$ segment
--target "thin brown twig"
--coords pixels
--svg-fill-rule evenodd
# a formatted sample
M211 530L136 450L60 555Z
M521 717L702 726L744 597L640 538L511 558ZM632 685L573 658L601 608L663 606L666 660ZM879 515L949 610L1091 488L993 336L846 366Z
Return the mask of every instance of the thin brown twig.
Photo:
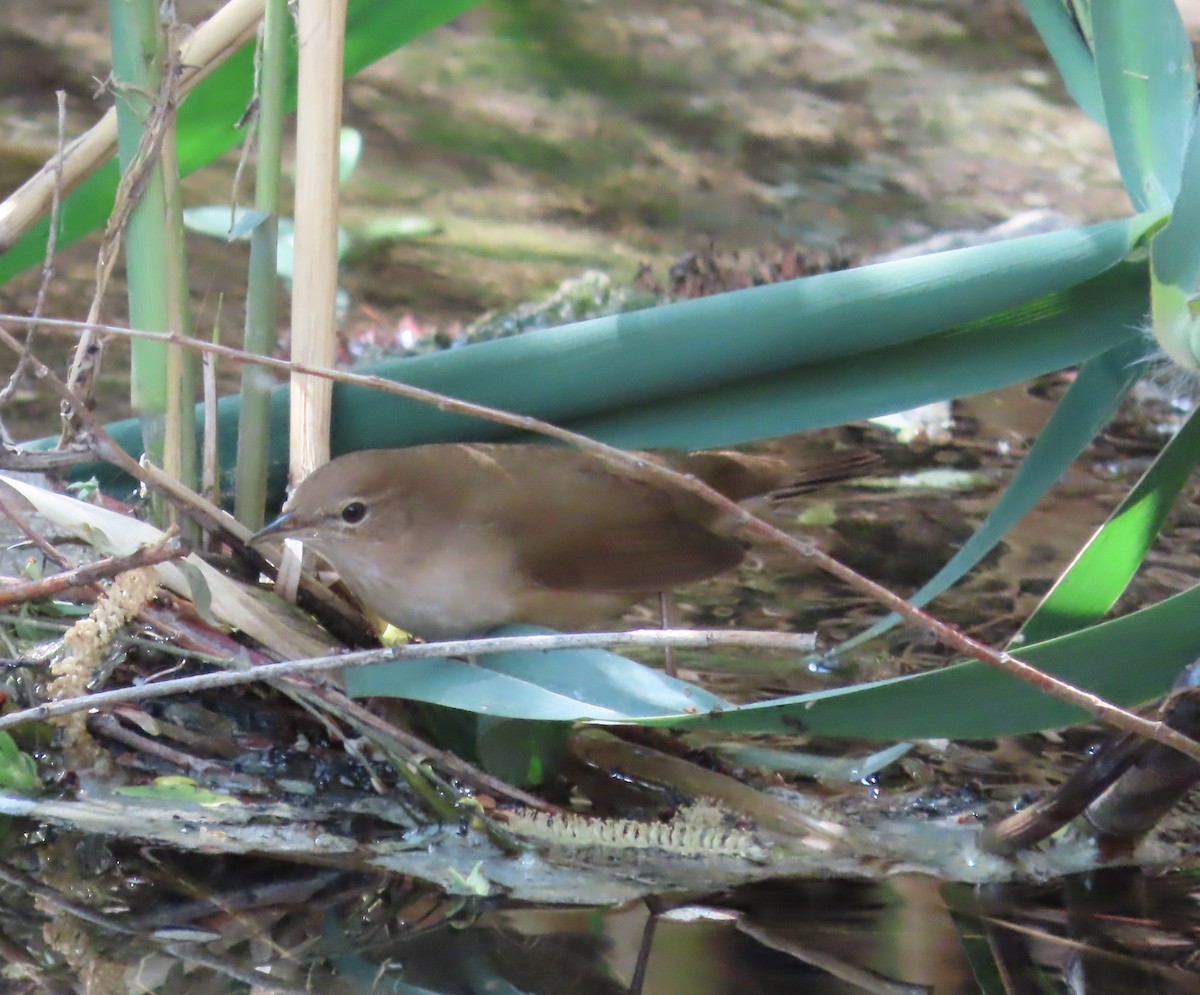
M220 472L218 447L218 406L216 357L209 354L202 354L202 394L204 409L200 495L215 506L220 503ZM220 338L223 297L223 291L218 297L212 332L212 341L219 342Z
M311 680L305 675L336 668L346 661L358 659L363 663L386 661L392 650L364 651L375 656L353 655L333 656L316 660L261 664L247 670L227 671L195 677L174 679L96 694L115 697L109 704L114 705L160 695L143 693L147 687L160 688L162 695L229 686L261 680L270 681L273 675L279 676L296 691L319 700L331 714L360 729L380 747L397 749L408 756L414 767L421 759L437 766L459 782L480 791L538 810L555 811L556 807L477 768L450 752L441 750L378 716L337 689ZM46 707L57 714L62 705L74 702L63 714L105 706L90 695L44 705L0 717L0 728L36 720ZM560 636L556 639L579 640L587 637ZM311 710L311 703L302 699L300 703ZM515 637L507 637L507 645L513 646ZM626 634L610 634L624 641ZM424 656L437 654L417 650ZM241 674L241 680L227 680Z
M556 811L557 807L495 777L463 760L452 752L436 748L413 734L385 720L341 691L325 685L314 686L314 692L325 704L345 721L355 723L378 743L392 741L414 758L423 758L460 782L499 798L506 798L524 806L546 811Z
M799 961L871 995L928 995L932 989L923 984L913 984L896 981L886 977L879 972L861 966L835 954L832 950L816 943L807 943L796 940L788 933L760 925L743 913L737 913L734 928L768 948L779 951Z
M81 411L93 407L92 393L103 356L103 341L96 333L104 297L118 254L120 241L162 154L164 140L169 133L179 99L179 53L172 40L168 45L167 62L159 91L151 96L151 106L142 125L139 146L121 175L115 195L113 208L105 228L97 258L94 293L89 309L87 321L79 338L66 383L81 396L81 403L72 405L63 411L63 428L60 442L66 443L77 433L82 416Z
M22 450L0 443L0 469L17 472L42 473L62 469L82 463L93 462L99 457L96 451L89 446L76 444L65 448L43 451L32 451Z
M347 880L355 895L362 895L366 878L340 869L326 868L301 868L299 877L275 877L226 890L155 907L144 913L125 916L123 923L144 933L167 927L178 927L218 913L233 917L251 910L268 906L297 907L311 900L313 896Z
M146 460L139 462L123 450L112 438L99 420L74 391L31 353L31 367L37 377L49 384L62 400L76 409L82 423L91 435L91 450L93 454L119 467L122 471L171 499L206 532L227 536L244 546L251 532L225 511L202 497ZM302 589L327 613L342 618L353 614L343 600L323 585L305 576L302 581ZM13 349L16 340L0 325L0 340Z
M54 180L46 248L40 282L33 312L35 317L40 317L44 311L45 299L54 275L54 261L57 244L63 189L63 170L66 148L66 91L59 88L56 92L57 112L56 152L54 163Z
M393 741L412 756L426 758L460 782L498 797L506 797L520 804L540 808L550 807L533 796L511 787L479 770L451 753L439 750L416 736L393 725L346 696L345 692L320 681L299 676L286 679L293 685L319 701L325 710L314 717L329 727L334 738L342 738L341 730L329 719L331 714L379 741ZM161 610L143 609L143 615L160 631L168 633L173 643L196 652L210 661L219 664L228 659L242 659L251 675L257 667L275 662L263 654L237 642L232 636L203 624L201 628L171 629L171 622ZM308 700L301 700L302 705L312 713L316 711ZM798 641L806 637L792 636Z
M695 648L733 646L808 651L812 648L811 636L749 630L643 629L614 632L499 636L415 644L351 652L299 660L263 664L247 669L227 670L93 693L82 697L49 702L0 717L0 729L89 709L107 708L120 703L145 700L175 694L192 693L289 676L315 674L324 671L405 660L451 657L482 656L520 651L547 652L554 650L633 646Z
M176 501L183 510L208 531L227 534L243 544L250 532L229 515L165 474L148 462L140 463L123 450L108 433L100 421L75 392L31 352L30 357L31 367L37 377L50 385L62 401L74 408L91 434L94 454L117 466L126 473ZM322 610L340 618L353 614L342 600L316 581L304 578L304 591L321 606ZM20 348L20 343L1 325L0 338L11 349ZM72 566L47 544L46 552L65 568Z
M495 779L454 755L436 748L410 733L396 727L346 696L342 690L301 676L286 679L292 687L319 701L325 711L319 713L307 698L296 699L319 721L323 723L335 739L344 738L339 728L329 717L334 716L384 744L390 740L413 757L424 757L462 783L501 798L507 798L517 803L537 808L552 808L535 797ZM250 670L274 662L263 654L235 641L233 637L219 630L173 627L173 621L161 610L143 609L143 615L158 631L167 633L174 644L193 651L217 664L229 659L243 659Z
M0 391L0 410L5 407L26 374L29 362L28 357L38 327L36 321L42 316L48 291L53 278L63 188L63 165L66 143L65 135L66 123L66 91L56 90L57 116L56 153L53 161L54 179L51 198L49 226L40 281L32 314L34 322L28 329L24 345L25 349L7 383ZM8 432L0 421L0 442L9 443Z
M187 555L190 551L188 545L176 536L168 536L157 544L140 548L130 555L109 557L55 574L26 582L0 591L0 607L41 599L74 587L89 585L139 567L150 566Z
M223 959L212 957L199 948L159 939L152 934L142 933L125 925L112 915L98 912L70 898L61 892L44 884L8 863L0 862L0 879L18 888L24 893L33 895L46 905L90 924L107 933L140 938L156 945L173 956L205 965L237 979L255 984L263 991L277 992L283 995L309 995L307 990L280 983L257 971L250 971Z
M184 961L189 961L209 968L247 986L254 991L272 995L311 995L313 989L288 984L256 968L245 968L229 959L211 954L205 946L199 944L163 943L162 947L164 951Z
M0 880L12 885L25 894L34 896L49 907L59 910L91 924L104 931L124 935L137 935L135 931L124 926L115 920L113 916L98 912L87 906L70 898L56 889L46 885L7 862L0 861Z
M27 946L17 944L0 933L0 960L8 965L6 975L15 982L18 978L27 981L35 987L37 991L50 995L77 995L78 989L68 989L52 983L41 975L48 970L47 966L36 959Z
M219 762L185 753L160 741L149 738L123 726L115 716L101 713L89 717L88 724L90 729L127 746L135 750L157 758L196 775L203 775L215 770L224 770L223 765Z
M247 528L221 508L194 492L146 459L135 464L106 433L99 437L98 454L107 459L110 452L115 457L108 460L116 463L148 487L166 496L211 535L223 535L244 546L248 555L269 572L271 565L258 551L245 545L251 534ZM320 607L318 613L328 625L335 618L341 623L361 617L343 599L317 580L304 574L300 579L300 589ZM133 464L131 470L121 459L123 455Z
M92 436L91 447L95 454L116 466L132 477L152 487L178 503L180 507L206 530L226 534L243 544L251 533L227 513L204 499L147 461L140 463L118 445L81 397L31 352L30 357L31 368L38 379L48 383L63 402L73 407ZM344 613L346 607L330 591L315 582L306 582L306 591L331 610ZM1 325L0 340L11 349L21 349L21 344ZM63 560L59 560L65 568L71 566Z
M70 561L42 536L29 522L16 505L16 500L25 500L6 483L0 486L0 511L48 558L64 569L73 569Z
M239 50L251 39L263 13L263 0L229 0L221 8L188 35L179 53L179 60L183 76L182 89L185 94L205 79L224 61ZM7 251L45 214L53 191L55 162L45 164L18 189L0 203L0 253ZM62 167L64 191L68 193L89 177L115 154L117 143L116 109L111 107L86 133L68 143Z
M249 354L233 348L169 334L130 329L109 329L115 334L151 339L212 352L240 363L253 363L375 389L431 405L441 410L479 418L563 441L642 478L686 490L725 513L720 528L742 532L783 546L930 633L945 645L1015 677L1109 725L1159 742L1200 760L1200 744L1159 722L1149 721L1094 694L1062 680L1003 651L996 650L973 639L829 556L808 541L800 540L767 523L696 478L679 473L649 457L620 450L540 420L465 401L375 376L361 375ZM0 338L11 345L15 341L0 325ZM0 320L25 321L19 316L0 315Z
M149 464L142 465L119 446L87 406L83 398L32 354L30 360L35 376L49 384L61 400L77 409L80 420L93 435L88 451L116 466L131 477L151 484L177 502L204 528L226 533L242 541L251 534L233 518ZM16 339L0 325L0 341L12 348L20 346Z

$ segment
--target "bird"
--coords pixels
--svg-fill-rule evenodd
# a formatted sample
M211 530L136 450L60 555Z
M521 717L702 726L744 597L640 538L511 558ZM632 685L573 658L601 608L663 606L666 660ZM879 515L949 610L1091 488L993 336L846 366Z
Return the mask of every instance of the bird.
M253 543L269 538L298 538L329 563L362 606L392 625L422 639L437 641L480 635L507 623L535 624L565 631L587 629L648 595L706 579L739 565L746 547L721 531L723 512L685 488L623 468L575 448L545 445L440 443L397 449L364 450L343 455L317 468L292 491L279 516L250 538ZM798 469L775 457L714 450L637 453L702 480L733 501L788 496L863 473L877 457L858 449L828 454Z

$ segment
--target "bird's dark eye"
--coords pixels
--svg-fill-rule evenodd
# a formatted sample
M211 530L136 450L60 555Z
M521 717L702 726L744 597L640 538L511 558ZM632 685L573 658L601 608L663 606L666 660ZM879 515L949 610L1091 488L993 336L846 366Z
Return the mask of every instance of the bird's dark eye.
M365 518L367 513L367 507L362 501L351 501L344 506L341 512L341 516L344 522L352 525L357 524Z

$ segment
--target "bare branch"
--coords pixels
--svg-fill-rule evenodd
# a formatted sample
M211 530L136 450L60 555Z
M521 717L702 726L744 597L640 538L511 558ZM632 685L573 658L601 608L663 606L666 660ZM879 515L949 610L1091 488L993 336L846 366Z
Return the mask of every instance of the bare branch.
M187 544L176 536L169 536L158 544L141 548L133 553L125 556L109 557L81 566L5 589L0 589L0 607L44 598L73 587L88 585L138 567L150 566L187 555L190 551Z
M0 444L0 469L16 472L41 473L62 469L82 463L93 462L98 458L96 451L89 446L73 445L66 448L42 451L31 451Z
M815 644L812 635L740 630L670 630L653 629L600 633L506 636L416 644L263 665L245 670L225 671L100 692L40 705L0 717L0 729L84 710L108 708L116 704L271 680L276 678L400 660L489 655L508 652L636 646L694 648L734 646L810 652Z

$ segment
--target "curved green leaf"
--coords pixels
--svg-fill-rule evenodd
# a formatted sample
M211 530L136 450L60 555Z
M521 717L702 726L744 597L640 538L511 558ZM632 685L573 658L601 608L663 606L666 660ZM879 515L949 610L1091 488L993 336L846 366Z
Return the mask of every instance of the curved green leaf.
M900 740L918 738L984 738L1016 734L1076 723L1090 716L1047 695L1032 686L975 660L924 674L748 705L724 712L643 720L638 724L744 732L774 732ZM1200 656L1200 629L1194 624L1200 609L1200 585L1144 610L1053 640L1026 647L1017 654L1023 660L1118 704L1135 705L1166 692L1183 668Z
M1179 191L1183 159L1197 105L1196 67L1189 39L1173 0L1108 0L1091 6L1096 69L1115 155L1128 195L1138 210L1169 211Z
M1121 344L1087 362L1055 410L991 512L957 553L908 600L921 607L945 591L986 556L1012 527L1058 481L1067 468L1091 442L1140 374L1148 345L1139 338ZM902 620L890 614L837 648L839 654L889 630Z
M736 707L631 661L600 651L584 650L565 660L560 652L535 654L524 660L477 665L455 660L418 661L349 670L352 693L400 696L494 716L557 721L589 720L735 732L805 734L897 740L924 738L986 738L1066 725L1088 719L1089 715L983 663L971 661L916 675ZM1200 605L1198 586L1141 611L1020 650L1021 659L1118 704L1135 705L1165 692L1182 669L1200 655L1200 630L1194 624ZM654 709L670 702L686 701L687 712L654 715ZM377 682L368 674L387 668L386 681ZM578 665L592 672L580 678L570 673ZM591 655L609 658L593 670Z
M1184 161L1181 187L1169 223L1154 236L1150 244L1152 277L1153 332L1163 349L1173 361L1190 371L1200 370L1200 335L1197 330L1195 300L1197 287L1200 283L1200 239L1195 238L1200 226L1200 129L1194 119Z
M1100 353L1141 336L1138 328L1146 309L1146 269L1129 263L1069 290L964 327L891 348L782 371L774 375L569 423L572 429L629 448L662 447L687 449L733 444L892 413L941 399L978 393L1086 361Z
M625 713L596 704L587 703L543 688L535 682L524 681L462 660L446 659L430 659L391 664L378 664L350 669L346 673L349 693L356 697L397 697L455 708L487 715L557 721L569 721L586 717L615 719L627 717Z
M1118 222L829 274L548 329L443 353L379 364L373 372L450 395L536 416L625 445L695 448L740 442L896 411L935 399L980 391L1088 359L1133 336L1145 310L1145 265L1115 265L1125 255L1138 218ZM363 388L335 385L331 443L334 454L366 448L503 437L510 430ZM280 472L286 460L287 387L272 396L272 438L281 442L271 461ZM220 449L225 466L235 451L237 399L224 399L219 416ZM140 452L140 429L135 421L112 427L116 441L132 452ZM88 466L107 486L117 485L112 471Z
M1105 124L1104 106L1097 79L1093 56L1086 40L1068 12L1063 0L1023 0L1028 12L1057 66L1069 93L1083 111L1099 124Z
M390 696L426 702L498 717L569 721L587 718L620 718L729 707L728 703L710 693L615 654L599 649L517 652L485 656L472 663L455 659L436 659L375 664L345 671L346 688L353 697ZM496 635L528 635L550 631L532 626L505 626Z
M1025 643L1041 642L1096 623L1115 605L1158 535L1167 516L1197 462L1200 451L1200 412L1194 412L1101 529L1091 538L1024 625L1018 638ZM1020 652L1016 641L1011 648Z
M1190 135L1183 163L1181 185L1169 223L1156 234L1151 241L1152 271L1156 280L1179 287L1190 296L1194 291L1200 276L1200 239L1196 238L1196 233L1200 228L1200 129L1194 116L1190 126Z

